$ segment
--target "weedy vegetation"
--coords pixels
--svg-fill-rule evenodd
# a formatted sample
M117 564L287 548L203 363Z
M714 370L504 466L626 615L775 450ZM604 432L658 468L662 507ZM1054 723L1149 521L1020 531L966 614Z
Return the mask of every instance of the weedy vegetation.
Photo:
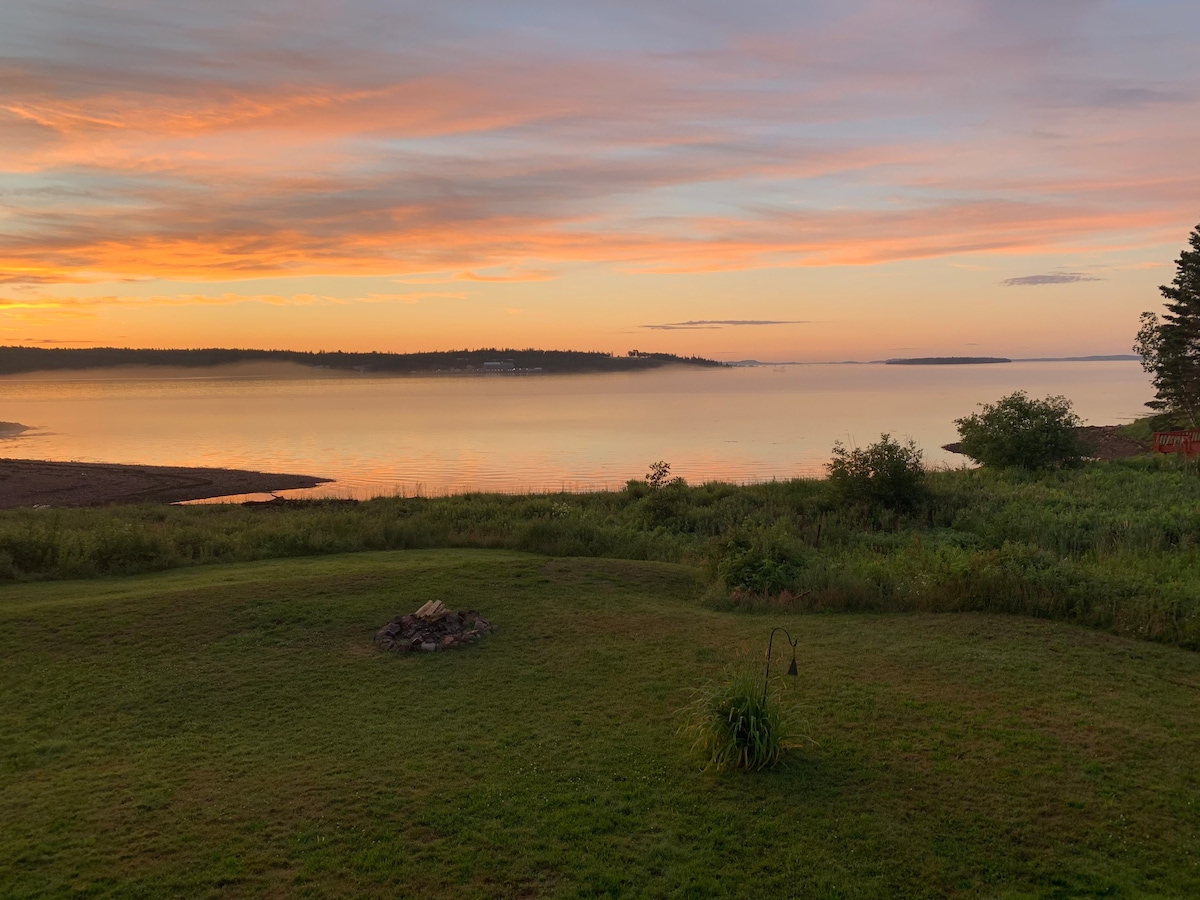
M842 612L1002 612L1057 619L1196 649L1200 648L1200 480L1195 463L1158 457L1084 463L1079 467L1033 471L1021 468L932 471L921 476L921 496L910 505L848 496L834 480L791 480L744 486L666 479L656 488L639 479L619 491L584 494L524 495L473 494L435 498L381 498L364 502L313 502L292 508L213 505L11 510L0 513L0 579L12 582L135 574L198 565L379 550L452 548L511 549L559 557L615 558L688 564L707 572L707 601L720 608Z
M902 444L883 433L879 441L864 448L848 449L839 442L834 443L831 462L827 466L829 481L836 496L849 502L901 511L911 511L926 498L925 471L922 452L911 438Z
M1083 422L1074 412L1070 401L1062 396L1051 396L1040 400L1030 397L1023 391L1017 391L993 403L983 405L981 412L955 420L961 440L961 452L985 466L998 468L1011 467L1034 469L1077 466L1082 461L1082 451L1076 430Z

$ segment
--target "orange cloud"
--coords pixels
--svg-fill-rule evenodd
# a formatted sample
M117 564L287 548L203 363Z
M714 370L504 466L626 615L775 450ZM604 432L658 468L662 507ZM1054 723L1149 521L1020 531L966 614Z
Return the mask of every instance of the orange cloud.
M455 280L491 283L504 283L537 282L552 280L556 277L556 273L543 269L533 270L516 270L501 274L484 275L469 271L463 271L454 276Z
M1036 253L1170 239L1176 232L1163 223L1186 216L1186 210L1109 211L1097 208L978 201L896 211L849 211L773 212L750 219L688 218L664 219L630 231L515 219L489 218L454 223L381 221L370 234L357 230L353 221L322 221L320 227L302 230L284 225L244 234L223 234L215 223L190 235L166 235L171 223L143 222L120 240L100 235L95 223L17 248L0 247L0 269L4 281L48 284L136 277L215 281L258 276L351 274L385 275L451 270L472 264L503 265L508 257L535 258L556 263L605 262L644 272L704 272L780 266L868 265L888 261L970 253ZM551 276L539 271L486 277L463 269L452 280L482 282L541 281Z
M969 253L1015 254L1132 246L1174 239L1193 222L1200 183L1192 165L1200 124L1197 97L1168 69L1140 81L1120 71L1133 56L1077 47L1081 4L1055 4L1014 20L1000 5L935 2L903 13L884 4L829 9L811 22L793 10L698 11L687 22L693 45L602 50L567 30L562 48L507 33L503 42L479 36L500 26L479 8L479 33L433 11L395 15L386 41L305 7L279 29L296 40L286 45L217 15L202 28L153 31L187 12L167 2L121 26L87 18L60 22L46 33L83 36L15 56L0 71L0 129L4 206L0 222L0 284L32 286L147 278L216 282L275 276L390 275L412 283L545 281L573 262L609 265L631 272L716 272L759 267L857 265ZM181 42L166 49L138 43L142 27ZM565 3L562 14L592 21L596 10Z

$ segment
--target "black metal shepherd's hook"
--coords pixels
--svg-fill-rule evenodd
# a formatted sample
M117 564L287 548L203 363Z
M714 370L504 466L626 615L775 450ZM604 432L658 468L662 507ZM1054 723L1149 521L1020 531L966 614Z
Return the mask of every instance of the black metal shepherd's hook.
M766 669L764 680L763 700L765 704L769 683L769 677L774 634L778 631L783 631L793 650L791 663L788 669L787 674L794 677L798 676L798 671L796 657L796 649L798 640L792 637L788 631L781 627L776 627L771 630L769 641L767 654Z

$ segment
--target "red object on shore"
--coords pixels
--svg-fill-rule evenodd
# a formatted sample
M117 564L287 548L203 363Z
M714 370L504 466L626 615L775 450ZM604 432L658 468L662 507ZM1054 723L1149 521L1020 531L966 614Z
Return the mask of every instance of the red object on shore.
M1200 456L1200 429L1158 432L1153 433L1153 448L1155 452L1164 453L1177 453L1188 457Z

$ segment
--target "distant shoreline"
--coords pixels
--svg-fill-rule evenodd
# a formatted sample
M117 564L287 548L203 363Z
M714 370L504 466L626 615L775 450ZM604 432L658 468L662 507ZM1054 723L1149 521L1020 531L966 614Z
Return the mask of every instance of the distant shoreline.
M316 373L325 372L348 375L426 376L430 375L503 376L643 371L671 365L723 368L728 364L701 357L633 350L621 356L601 352L495 348L414 353L346 352L317 352L222 348L171 350L124 348L50 348L19 346L0 346L0 376L52 372L72 372L137 367L202 371L231 366L252 367L273 364L299 365Z
M23 459L0 459L0 509L41 506L60 507L82 507L140 503L167 503L316 487L333 479L303 475L259 472L235 469L47 461Z
M886 365L932 366L947 365L974 365L1005 364L1012 363L1013 359L996 357L923 357L921 358L897 358L885 360Z
M673 366L704 368L733 368L832 365L898 365L921 366L1014 363L1139 361L1137 355L1123 354L1070 357L1011 358L999 357L932 357L861 360L805 361L796 360L770 361L751 359L720 361L702 357L632 350L622 356L603 352L492 348L413 353L364 353L239 349L162 350L119 348L59 348L0 346L0 378L47 375L57 380L69 380L73 372L85 380L91 372L124 372L130 378L159 377L184 378L255 378L290 377L502 377L643 372Z

